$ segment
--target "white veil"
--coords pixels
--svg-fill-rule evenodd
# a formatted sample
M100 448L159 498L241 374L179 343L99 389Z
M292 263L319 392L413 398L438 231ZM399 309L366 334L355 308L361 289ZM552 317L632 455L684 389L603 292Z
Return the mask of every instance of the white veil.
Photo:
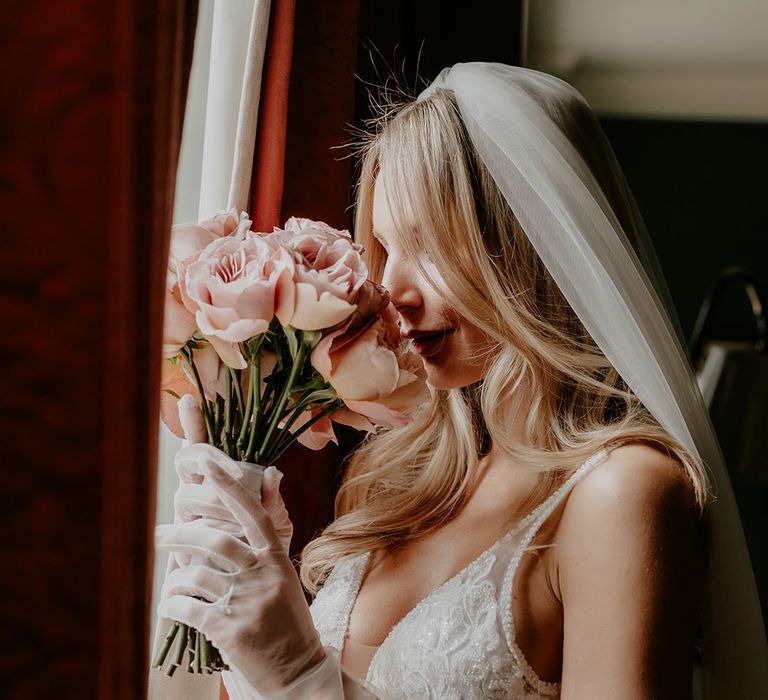
M453 91L472 143L511 207L544 264L590 334L630 388L665 429L707 467L717 499L711 504L711 550L703 603L702 687L705 699L768 698L768 651L756 586L734 496L719 444L684 347L680 326L649 237L628 186L609 143L582 95L566 82L540 71L492 63L462 63L444 69L418 100L439 87ZM611 170L602 177L616 187L611 199L625 210L613 209L592 171L565 131L551 117L549 111L573 102L580 101L586 109L575 110L576 118L593 120L594 142L580 145L592 163L604 164Z

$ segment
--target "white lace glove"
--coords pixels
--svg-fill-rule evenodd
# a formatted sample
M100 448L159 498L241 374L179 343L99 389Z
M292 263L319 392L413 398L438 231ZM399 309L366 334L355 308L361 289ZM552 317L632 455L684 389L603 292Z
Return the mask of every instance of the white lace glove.
M227 457L218 451L221 458L198 461L208 483L245 533L248 543L221 529L195 521L157 527L156 548L202 557L211 564L189 564L170 573L157 612L162 616L179 620L203 632L216 646L233 671L233 683L227 683L228 690L236 690L241 698L291 699L306 698L383 698L364 683L355 679L341 668L335 649L323 647L316 631L297 575L269 514L258 498L238 481L240 467L232 459L225 469L220 462Z

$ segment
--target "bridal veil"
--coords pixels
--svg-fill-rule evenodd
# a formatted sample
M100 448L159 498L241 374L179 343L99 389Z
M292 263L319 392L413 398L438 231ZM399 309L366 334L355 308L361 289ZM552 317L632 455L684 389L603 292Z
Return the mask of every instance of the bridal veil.
M452 91L473 144L559 288L601 350L657 421L705 465L713 485L711 550L704 592L702 627L702 689L705 699L768 697L768 652L756 586L734 496L719 444L684 347L684 338L651 242L625 178L608 141L581 94L562 79L533 70L499 63L460 63L443 70L418 100L440 87ZM612 170L603 177L616 186L611 205L587 163L562 128L549 115L548 109L558 109L572 101L581 101L585 109L564 111L561 118L574 114L593 120L594 142L581 146Z

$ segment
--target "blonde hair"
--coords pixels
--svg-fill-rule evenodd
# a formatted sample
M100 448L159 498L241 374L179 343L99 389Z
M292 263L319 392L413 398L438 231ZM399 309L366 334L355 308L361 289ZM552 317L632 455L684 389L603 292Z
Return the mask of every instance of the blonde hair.
M678 461L687 470L702 510L707 500L707 478L701 464L660 426L609 363L557 287L471 143L452 92L438 89L425 99L392 101L378 106L380 114L358 151L362 159L356 195L355 234L365 248L372 279L380 279L386 255L372 233L373 184L380 174L389 195L400 244L418 263L425 251L451 291L451 304L461 316L484 331L494 344L488 371L481 383L460 389L436 390L407 427L372 433L351 456L335 504L335 520L304 548L301 559L301 581L314 595L340 557L396 546L431 531L455 516L466 501L473 471L490 444L522 466L541 472L540 485L530 502L541 501L568 473L611 442L626 440L649 442ZM538 96L553 120L569 130L568 136L593 170L622 223L629 223L625 200L612 181L610 166L596 161L588 145L596 138L604 138L591 111L578 101L556 102ZM508 429L519 407L527 413L522 442L511 439ZM522 408L514 403L516 395L533 399Z

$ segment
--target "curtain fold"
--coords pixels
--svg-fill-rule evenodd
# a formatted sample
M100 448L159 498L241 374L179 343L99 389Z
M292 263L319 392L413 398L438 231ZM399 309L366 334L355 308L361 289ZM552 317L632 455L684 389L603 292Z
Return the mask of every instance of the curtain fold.
M253 228L257 231L271 231L273 226L280 225L285 172L285 147L287 135L288 103L294 40L295 0L275 0L270 20L269 39L264 64L262 94L259 115L259 127L257 135L253 164L249 213L253 221Z
M359 0L326 0L322 3L297 3L293 0L274 0L270 35L265 65L250 210L255 230L270 231L292 215L322 220L339 229L347 228L352 164L337 148L349 139L348 127L354 120ZM281 457L280 468L286 474L280 488L295 529L290 553L295 560L304 546L333 519L333 503L344 450L332 444L319 452L311 452L296 443Z
M150 526L154 500L163 291L174 181L197 1L71 0L65 4L30 0L4 4L0 38L0 80L7 106L2 115L0 159L0 213L4 235L0 237L0 307L6 330L0 338L2 440L0 449L3 471L0 521L9 573L0 580L0 615L2 619L2 696L8 700L36 698L134 700L145 695L148 626L148 567L151 562Z
M261 77L267 42L271 2L267 0L201 0L189 93L187 97L173 221L177 223L202 220L232 206L242 209L246 207L250 182L261 92ZM221 683L219 674L197 676L180 670L170 678L157 669L149 669L149 700L214 700L219 697ZM178 484L174 468L174 456L182 443L162 425L158 468L156 522L171 522L173 518L173 495ZM155 562L152 603L154 630L150 656L155 654L171 625L169 620L157 620L155 612L162 583L167 573L175 564L171 558L164 556Z

